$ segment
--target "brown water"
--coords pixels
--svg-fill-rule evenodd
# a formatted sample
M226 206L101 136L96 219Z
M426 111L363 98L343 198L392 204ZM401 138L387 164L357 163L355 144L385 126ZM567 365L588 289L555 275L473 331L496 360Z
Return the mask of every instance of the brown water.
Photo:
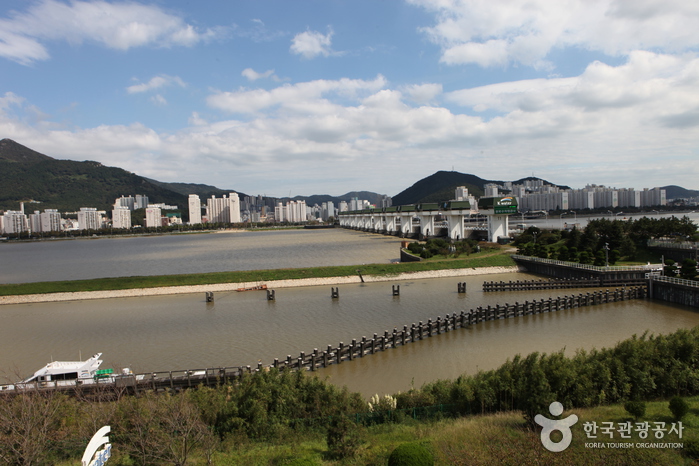
M436 317L473 308L585 292L590 290L554 290L550 292L511 292L483 293L480 288L484 280L510 280L527 278L522 274L495 275L349 285L340 285L340 300L331 300L329 286L285 289L276 290L276 301L267 301L264 292L216 293L214 304L207 304L202 294L0 306L0 368L14 381L14 372L26 377L51 360L73 360L99 352L104 353L104 367L130 367L136 372L143 372L241 365L271 364L274 358L281 359L344 342ZM636 300L566 311L483 323L318 371L318 375L368 396L419 387L425 382L496 367L518 353L565 351L570 355L578 348L590 349L613 345L618 341L643 332L668 333L680 328L699 325L699 313L689 308L652 301ZM468 290L465 295L457 293L457 282L466 280ZM392 297L392 284L401 284L401 297Z

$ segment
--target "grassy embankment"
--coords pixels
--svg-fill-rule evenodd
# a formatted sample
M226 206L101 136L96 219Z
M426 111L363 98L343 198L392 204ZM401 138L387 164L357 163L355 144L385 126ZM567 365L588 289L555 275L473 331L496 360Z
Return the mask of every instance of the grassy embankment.
M697 429L699 425L699 397L685 398L692 410L681 420L684 428L682 440L675 434L666 434L663 440L656 440L651 429L647 439L640 439L634 429L629 439L622 439L616 430L612 439L597 432L597 439L588 439L582 427L584 422L595 422L599 426L611 421L615 427L622 422L648 422L654 427L654 422L665 422L667 429L674 422L666 401L647 402L646 415L635 421L620 404L567 411L562 415L576 414L579 422L572 428L573 438L570 447L559 453L549 452L542 447L538 431L529 430L520 412L507 412L429 421L410 421L369 426L361 430L360 446L355 456L339 460L328 458L325 436L318 432L295 433L293 437L267 442L240 439L225 446L221 445L211 458L214 465L282 465L287 464L328 466L333 465L386 465L390 454L398 445L408 442L420 443L429 449L435 457L435 465L527 465L531 464L550 465L646 465L650 464L679 465L697 464L690 456L697 454ZM653 442L683 443L683 448L639 448L635 444ZM187 464L206 465L206 458L195 453ZM611 447L616 443L634 443L632 448ZM589 443L605 443L606 448L590 448ZM555 432L552 436L553 441L560 441ZM124 464L117 457L115 464Z
M118 290L126 289L202 285L208 284L229 283L263 282L277 280L350 276L357 275L358 270L364 275L382 275L386 276L409 272L449 269L511 266L515 265L510 256L511 251L504 249L490 249L457 258L436 257L430 260L420 262L387 264L365 264L361 265L246 271L220 272L197 274L188 274L107 278L82 280L9 284L0 284L0 296L66 292Z
M683 438L679 440L676 434L666 434L663 440L655 439L651 430L647 439L640 439L634 430L629 439L622 439L616 430L612 439L598 431L596 439L588 439L581 425L586 422L596 422L599 427L604 422L612 422L615 428L622 422L634 421L621 404L566 411L563 416L573 413L578 416L577 425L572 428L573 440L569 448L559 454L546 451L540 441L539 432L528 429L520 412L511 412L447 419L429 422L412 422L370 426L362 432L363 443L355 457L339 461L330 461L324 453L327 449L323 435L309 436L294 441L262 444L254 442L241 444L232 453L219 453L214 464L239 465L284 464L295 458L308 459L306 464L329 465L376 465L387 464L388 457L395 447L406 442L421 443L434 453L436 465L532 465L646 465L650 464L679 465L697 464L686 456L692 448L696 450L699 421L699 397L686 398L692 409L683 419ZM649 421L652 428L654 422L666 422L666 429L674 422L666 400L647 403L646 415L637 422ZM637 448L635 443L666 442L683 443L683 449ZM585 443L634 443L634 448L587 448ZM553 441L560 441L555 432L552 436Z

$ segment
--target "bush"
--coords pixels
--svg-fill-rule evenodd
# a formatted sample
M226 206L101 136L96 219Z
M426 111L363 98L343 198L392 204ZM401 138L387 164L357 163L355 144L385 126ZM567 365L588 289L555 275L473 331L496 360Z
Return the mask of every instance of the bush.
M629 401L624 404L625 410L630 414L637 420L644 416L646 411L646 406L645 402L639 401Z
M425 447L416 443L405 443L395 448L391 454L388 461L388 466L430 466L434 465L434 458L431 452Z
M355 455L360 446L361 442L359 431L359 427L346 416L335 416L332 420L328 428L326 438L329 452L329 456L335 459L341 459L351 457Z
M688 413L690 408L688 403L685 400L678 396L674 396L669 403L669 408L673 415L676 420L680 420Z

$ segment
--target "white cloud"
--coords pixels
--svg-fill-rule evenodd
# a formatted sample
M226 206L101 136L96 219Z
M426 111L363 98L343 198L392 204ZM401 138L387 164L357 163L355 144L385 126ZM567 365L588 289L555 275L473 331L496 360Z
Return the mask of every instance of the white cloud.
M295 54L300 55L304 58L311 59L321 55L326 57L333 54L331 46L331 39L334 31L329 27L329 32L325 35L319 32L313 31L307 31L297 34L292 40L290 51Z
M189 125L194 126L203 126L208 124L208 123L205 119L201 118L198 112L193 112L188 120Z
M404 86L401 90L405 94L413 101L419 104L427 104L431 102L442 93L442 84L429 83L425 84Z
M167 105L167 101L162 95L158 94L156 94L150 98L151 102L158 106L165 106Z
M171 85L177 85L181 87L186 87L186 83L180 78L176 76L160 75L152 78L146 83L137 84L130 86L126 89L129 94L140 93L162 88Z
M81 1L76 0L66 3L55 0L43 0L29 6L25 12L14 12L10 17L0 19L0 55L25 65L49 58L49 54L43 42L61 40L74 44L79 44L85 41L95 42L112 49L125 50L136 47L149 46L169 47L174 46L192 46L221 32L215 28L199 31L179 17L165 12L157 6L139 4L131 2Z
M324 96L332 94L351 99L355 98L359 95L376 91L384 87L387 83L384 77L380 75L372 81L350 79L332 80L318 80L291 85L287 84L271 90L256 89L252 90L243 89L233 92L217 92L207 98L208 106L233 113L254 113L277 106L289 111L315 113L323 113L325 108L334 107Z
M253 82L259 79L265 79L269 78L276 82L280 81L280 78L274 74L274 70L268 70L262 73L258 73L251 68L247 68L242 71L241 75L247 78L248 80Z
M598 51L614 56L623 55L639 49L672 52L694 49L699 43L696 26L699 22L699 6L696 2L655 0L634 1L618 0L573 0L553 2L546 0L514 0L507 2L493 2L485 0L406 0L436 14L436 24L421 30L442 49L441 62L454 65L471 63L486 67L498 67L511 63L540 67L550 65L543 59L555 48L574 47Z
M633 51L624 64L612 66L596 61L577 77L538 79L490 85L444 93L438 84L426 83L394 89L381 75L372 80L321 80L282 85L270 90L242 89L232 92L213 92L206 101L212 109L206 120L196 112L191 113L189 127L165 135L140 124L86 128L56 128L57 123L49 121L30 122L34 113L21 96L8 93L0 98L0 134L56 157L89 158L165 181L204 182L253 194L281 195L280 189L292 181L305 184L308 192L366 189L394 194L426 175L425 168L455 170L493 179L516 179L534 172L557 183L580 187L587 183L639 188L677 184L696 189L699 130L699 60L695 55L676 56ZM342 187L324 181L329 173L340 173L344 180ZM436 103L436 98L449 102L451 110ZM216 111L226 112L226 119L215 120Z

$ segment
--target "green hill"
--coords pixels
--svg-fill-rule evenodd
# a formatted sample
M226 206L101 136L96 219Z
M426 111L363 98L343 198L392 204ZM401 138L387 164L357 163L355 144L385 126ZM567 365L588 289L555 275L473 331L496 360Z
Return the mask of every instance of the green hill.
M464 186L468 188L470 194L477 196L483 196L483 186L491 181L485 180L473 175L450 171L439 171L434 174L420 180L400 193L393 197L393 205L400 205L413 204L423 202L439 202L453 199L455 188L460 186Z
M31 205L33 209L55 208L61 211L74 211L82 207L95 207L100 210L111 210L115 199L123 195L127 196L138 194L147 195L151 202L175 205L183 209L187 207L187 199L184 195L156 185L144 178L119 168L105 166L98 162L90 161L80 162L54 159L8 139L2 139L0 143L0 210L18 210L20 201L32 200L39 203Z
M505 181L490 180L486 180L474 175L451 171L439 171L431 175L418 181L410 187L393 197L393 205L399 205L414 204L424 202L440 202L454 199L455 189L460 186L465 186L470 194L479 197L484 195L484 184L491 184L503 185ZM531 180L540 180L539 178L528 177L513 182L513 184L522 184L526 181ZM562 189L571 189L566 186L555 185L544 180L541 180L546 184L557 186Z

